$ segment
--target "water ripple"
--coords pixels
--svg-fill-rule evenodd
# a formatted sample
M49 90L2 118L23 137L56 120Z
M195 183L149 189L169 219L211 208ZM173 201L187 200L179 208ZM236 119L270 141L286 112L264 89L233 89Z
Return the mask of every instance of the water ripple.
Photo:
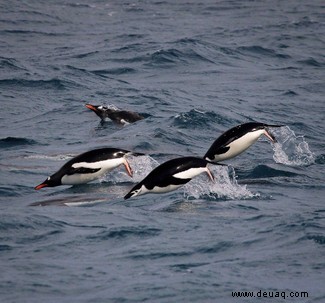
M88 237L89 240L101 241L105 241L110 239L114 239L121 240L127 238L133 238L131 237L141 238L158 236L160 234L161 230L156 228L152 228L145 226L141 226L133 227L135 226L130 226L124 227L122 226L117 228L113 228L107 231L103 231L95 235L89 236Z
M8 137L0 139L0 148L10 148L18 146L34 145L39 144L34 140L25 138L15 137Z

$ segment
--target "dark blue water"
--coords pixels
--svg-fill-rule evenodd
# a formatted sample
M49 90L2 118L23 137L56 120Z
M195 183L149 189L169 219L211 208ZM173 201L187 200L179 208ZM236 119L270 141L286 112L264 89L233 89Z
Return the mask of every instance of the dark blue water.
M324 7L323 1L154 1L30 1L1 1L0 6L0 164L1 170L0 181L0 302L270 302L284 302L284 298L233 298L232 291L281 292L288 302L325 302L324 163L325 104ZM203 156L212 143L221 133L238 124L252 120L286 126L273 131L279 142L274 145L262 138L245 153L227 162L231 167L212 167L218 181L214 184L201 175L179 190L162 195L147 195L124 201L123 197L131 187L160 163L177 156ZM133 181L119 168L97 182L82 186L46 188L37 192L32 188L60 168L70 157L88 150L106 146L144 152L147 156L129 159L135 173ZM110 122L101 123L96 115L84 107L86 103L112 105L144 114L147 118L122 128ZM287 296L302 291L308 292L308 298Z

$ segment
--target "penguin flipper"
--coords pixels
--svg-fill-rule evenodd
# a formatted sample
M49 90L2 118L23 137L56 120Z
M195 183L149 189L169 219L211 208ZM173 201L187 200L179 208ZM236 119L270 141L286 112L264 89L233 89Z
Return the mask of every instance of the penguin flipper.
M229 146L223 146L219 148L215 150L214 149L214 154L218 154L218 155L226 153L230 148Z
M76 168L71 168L67 174L69 175L78 174L89 174L98 172L101 168L91 168L83 167L80 167Z

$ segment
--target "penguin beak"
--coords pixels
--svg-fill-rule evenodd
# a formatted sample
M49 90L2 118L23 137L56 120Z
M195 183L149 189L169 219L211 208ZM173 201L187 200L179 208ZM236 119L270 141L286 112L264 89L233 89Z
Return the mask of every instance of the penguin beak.
M275 137L267 130L269 129L264 129L264 134L272 143L276 143L277 141Z
M89 104L84 105L89 109L95 112L99 111L98 110L96 106Z
M134 176L133 175L133 174L132 170L129 164L126 159L124 159L124 163L123 163L127 172L130 177Z
M38 185L33 189L38 190L44 187L48 187L48 184L44 182L45 183L42 183Z
M213 181L214 183L215 178L211 171L210 171L208 167L207 166L207 170L206 171L208 175L212 182Z
M128 199L132 197L138 196L141 192L142 190L142 186L140 182L139 184L138 184L134 187L133 187L129 193L124 196L124 199Z

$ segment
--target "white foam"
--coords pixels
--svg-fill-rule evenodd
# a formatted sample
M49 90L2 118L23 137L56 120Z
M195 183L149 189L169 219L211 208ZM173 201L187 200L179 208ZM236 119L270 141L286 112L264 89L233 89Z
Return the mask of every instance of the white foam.
M277 143L273 144L273 148L274 152L273 158L276 163L279 163L294 166L300 166L309 165L315 162L315 154L310 151L308 143L305 140L303 136L296 136L294 132L287 126L272 130L272 132L275 136L277 140Z
M107 200L105 199L96 199L98 200L88 201L84 201L72 202L68 202L62 203L66 206L74 207L77 206L90 206L100 203L107 202Z
M42 159L54 161L58 161L69 160L76 155L67 155L69 154L64 155L60 154L61 155L31 155L24 157L27 159Z
M199 199L197 198L208 197L212 199L228 199L232 200L237 199L249 199L257 196L260 194L255 194L251 192L247 189L246 185L239 185L237 182L234 168L230 166L210 166L210 169L213 173L215 177L215 181L213 182L209 180L207 174L202 174L192 180L184 186L184 195L187 199L192 198Z
M139 156L135 157L135 156L128 157L128 159L133 170L133 181L135 182L139 182L143 179L155 168L160 164L157 161L151 157L147 155L143 155L145 156Z
M121 110L114 104L109 104L105 105L108 109L117 110Z
M157 161L148 155L142 156L128 156L127 159L133 172L133 177L131 178L126 174L124 169L120 169L119 171L114 171L110 172L107 176L101 179L100 181L109 181L115 183L132 181L136 183L140 182L143 179L156 167L160 164Z

